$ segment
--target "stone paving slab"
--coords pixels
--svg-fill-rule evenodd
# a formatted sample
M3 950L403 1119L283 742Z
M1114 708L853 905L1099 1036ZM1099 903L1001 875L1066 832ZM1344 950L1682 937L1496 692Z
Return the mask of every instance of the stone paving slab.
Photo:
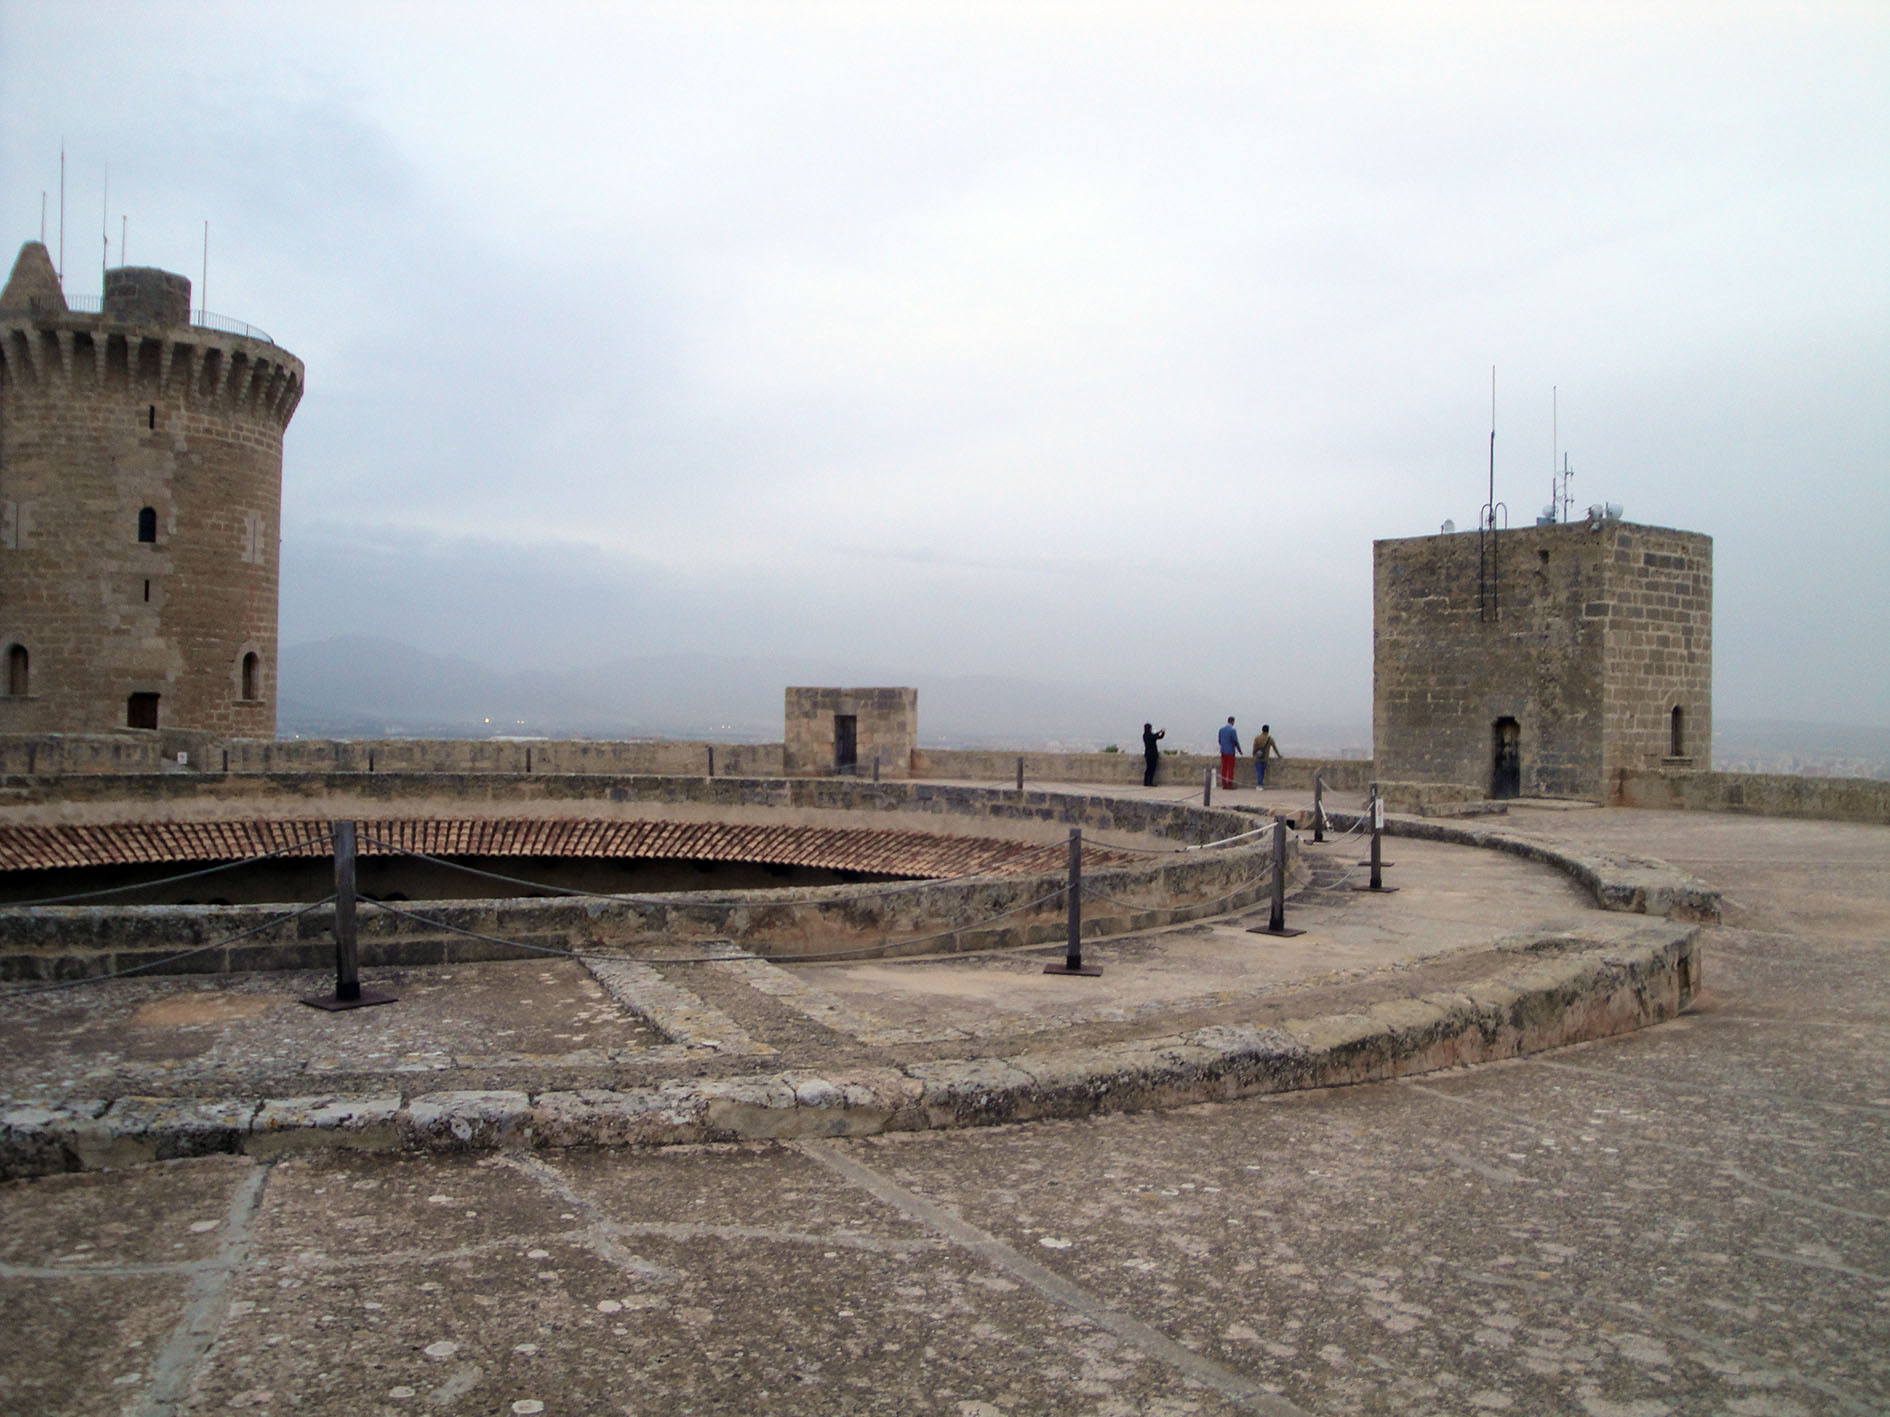
M0 1305L13 1340L0 1355L0 1410L38 1413L492 1413L528 1417L729 1412L1128 1417L1242 1413L1446 1417L1495 1413L1619 1417L1847 1417L1890 1411L1890 1090L1883 1086L1890 1017L1890 830L1828 836L1817 825L1745 821L1733 836L1663 821L1569 812L1596 833L1579 846L1673 859L1727 893L1727 923L1702 928L1710 968L1695 1008L1660 1027L1490 1066L1367 1085L1001 1127L690 1147L218 1155L0 1184ZM1802 929L1790 924L1834 877L1851 893Z

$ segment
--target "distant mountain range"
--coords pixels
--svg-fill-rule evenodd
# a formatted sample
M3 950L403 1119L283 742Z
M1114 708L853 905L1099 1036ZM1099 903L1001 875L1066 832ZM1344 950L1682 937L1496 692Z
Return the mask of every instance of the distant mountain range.
M942 676L894 672L862 674L858 666L804 660L682 655L631 658L555 671L507 671L460 657L438 656L386 638L349 637L287 647L282 652L278 732L308 736L552 736L685 738L727 741L778 741L783 733L784 691L788 685L908 684L919 688L921 742L925 745L1096 748L1112 743L1138 751L1141 723L1157 716L1175 747L1206 746L1228 708L1187 692L1165 691L1158 706L1138 688L1042 682L997 676ZM1364 752L1371 741L1367 724L1297 732L1290 741L1303 753Z

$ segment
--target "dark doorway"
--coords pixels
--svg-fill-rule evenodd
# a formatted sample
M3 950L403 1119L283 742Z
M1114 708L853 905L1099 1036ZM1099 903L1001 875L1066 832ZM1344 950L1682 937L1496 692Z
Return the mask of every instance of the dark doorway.
M857 765L857 716L849 714L836 714L834 720L834 756L836 772L844 775L853 773Z
M1676 706L1671 709L1670 724L1670 737L1669 756L1676 758L1685 756L1685 734L1684 711L1681 706Z
M1521 779L1520 756L1520 729L1516 719L1506 716L1496 720L1493 726L1493 762L1491 796L1496 799L1513 799L1520 796Z
M133 693L128 697L127 726L131 728L156 730L158 725L160 695L155 693Z

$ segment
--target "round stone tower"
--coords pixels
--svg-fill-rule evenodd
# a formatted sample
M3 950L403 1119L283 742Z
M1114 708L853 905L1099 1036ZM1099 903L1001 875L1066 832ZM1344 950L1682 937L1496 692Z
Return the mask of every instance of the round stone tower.
M304 390L304 365L260 331L209 315L192 324L188 278L147 267L107 270L97 314L68 304L44 245L25 244L0 297L0 732L78 732L172 728L271 738L275 730L282 437Z

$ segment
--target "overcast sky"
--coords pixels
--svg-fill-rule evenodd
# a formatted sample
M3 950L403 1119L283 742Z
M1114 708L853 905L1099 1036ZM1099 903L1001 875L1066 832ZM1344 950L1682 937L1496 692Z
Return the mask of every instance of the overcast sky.
M1618 501L1629 517L1716 538L1716 713L1890 725L1890 9L1881 4L608 4L0 3L0 237L58 241L59 145L66 146L66 290L97 294L102 207L112 256L199 276L209 220L208 309L262 326L309 367L285 456L282 643L364 632L525 668L701 648L853 663L861 682L965 672L1143 684L1152 708L1178 683L1278 723L1370 719L1371 540L1474 525L1487 491L1492 365L1496 370L1496 494L1520 526L1550 497L1553 388L1577 506Z

